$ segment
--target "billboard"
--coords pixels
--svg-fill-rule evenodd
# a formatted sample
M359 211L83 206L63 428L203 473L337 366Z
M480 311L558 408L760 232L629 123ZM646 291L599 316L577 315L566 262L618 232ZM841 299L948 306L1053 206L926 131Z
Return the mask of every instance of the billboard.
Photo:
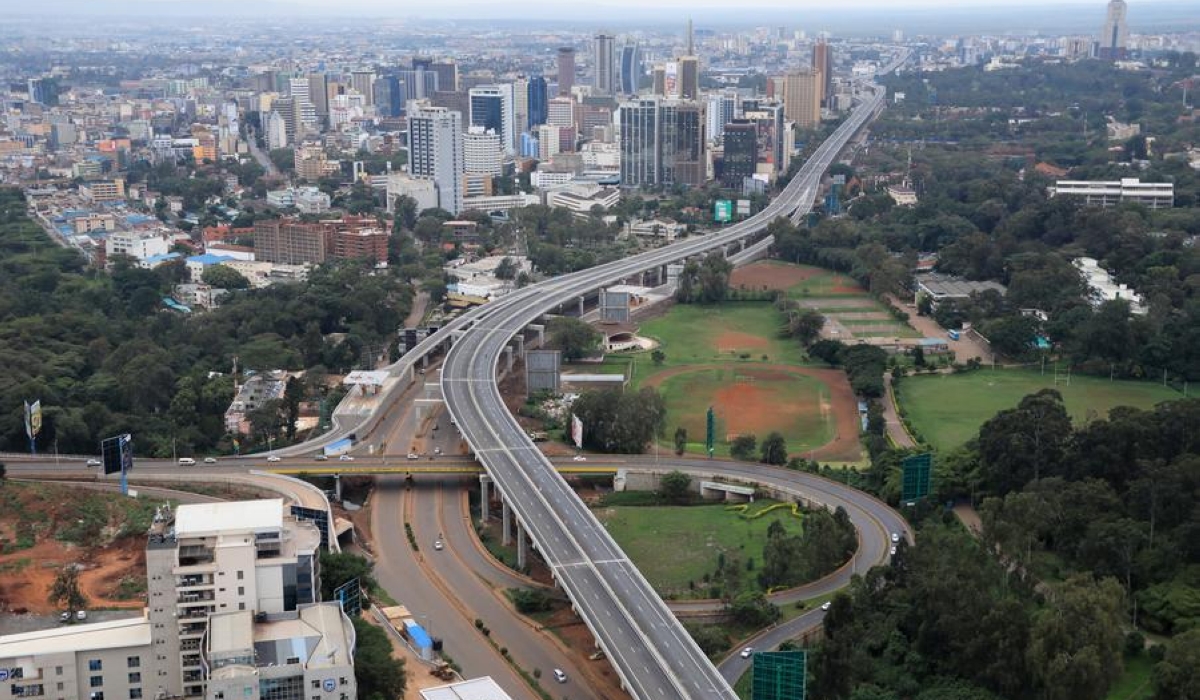
M737 202L737 214L740 216L749 216L751 213L751 201L747 199L739 199Z
M348 438L344 438L327 445L323 449L323 453L327 456L340 456L349 452L353 445L352 441Z
M753 655L751 695L752 700L805 700L806 690L807 652L803 650L781 651L759 652Z
M555 394L560 393L561 352L557 350L531 350L526 353L525 361L527 394L531 395L541 391L548 391Z
M25 420L26 434L30 440L35 439L41 431L42 423L42 410L40 404L40 400L35 400L32 404L25 402Z
M582 449L583 435L583 424L581 419L572 413L571 422L571 436L573 441L577 448Z
M930 494L932 481L932 453L923 454L906 457L902 462L902 488L901 501L905 503L911 503Z
M131 470L133 458L132 449L132 437L128 433L103 440L101 446L102 468L105 475L116 473L124 474Z
M714 201L714 220L718 222L728 222L732 220L732 201L723 199Z

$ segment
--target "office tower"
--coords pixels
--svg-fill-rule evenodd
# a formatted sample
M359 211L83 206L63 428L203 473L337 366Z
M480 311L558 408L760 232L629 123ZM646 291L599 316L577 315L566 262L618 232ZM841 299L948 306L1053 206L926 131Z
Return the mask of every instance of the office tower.
M620 167L622 187L638 187L650 185L702 185L706 172L703 132L703 108L694 102L667 100L655 96L622 103L619 109L620 139Z
M462 208L462 184L464 168L462 118L459 112L414 103L410 108L408 117L409 133L409 171L414 177L434 181L437 187L439 206L453 214L458 214Z
M652 90L653 94L657 96L664 96L667 94L666 79L666 66L661 64L655 66L652 70L653 85Z
M832 96L832 74L833 66L831 46L822 37L813 47L812 68L821 74L820 96L819 97L821 106L827 106L829 100Z
M594 69L596 93L602 95L613 95L616 87L615 54L614 55L615 40L613 36L605 34L597 34L595 38Z
M403 82L405 88L403 101L431 99L436 91L442 90L438 74L432 71L427 71L422 67L412 70L402 70L396 71L397 78Z
M684 99L691 100L697 99L699 94L699 61L697 57L689 55L682 57L678 60L678 95Z
M753 176L756 172L757 152L757 128L754 122L743 119L735 119L724 126L723 146L724 153L722 163L721 180L724 187L740 189L745 178Z
M285 118L277 111L273 110L262 115L262 124L263 138L269 151L287 147L287 126Z
M49 77L28 79L28 91L30 101L48 106L55 106L59 104L59 88L57 79Z
M1127 6L1125 0L1110 0L1107 7L1106 19L1100 33L1098 44L1098 57L1106 59L1121 59L1125 57L1127 52L1128 29L1126 19Z
M524 76L519 76L512 84L514 123L514 131L519 144L520 134L528 129L529 121L529 79Z
M456 63L452 61L434 62L428 69L432 71L437 77L438 85L438 90L445 91L455 91L459 89L458 84L458 68Z
M351 88L359 94L364 96L367 102L367 106L374 105L373 100L374 92L373 88L376 76L373 70L356 70L351 73Z
M307 78L309 83L308 94L310 100L318 117L323 120L327 120L329 113L329 100L330 84L327 73L310 73Z
M575 80L575 49L571 47L560 47L557 52L557 65L558 95L571 95Z
M310 84L308 78L291 78L289 82L289 93L292 98L295 111L295 130L292 136L292 140L299 140L297 135L308 131L317 129L318 121L315 107L312 102L310 91Z
M67 146L75 144L77 140L77 133L74 125L69 122L60 122L51 124L50 143L51 147L57 150Z
M560 152L561 135L559 127L548 124L542 124L536 128L539 150L537 158L541 161L549 161L552 157Z
M548 90L545 78L539 75L530 78L528 92L528 110L529 118L527 127L531 129L545 123L548 117Z
M711 143L719 143L724 133L724 126L735 118L737 100L736 95L727 93L718 93L709 96L706 103L706 138Z
M382 117L399 117L403 109L404 97L404 86L395 75L382 75L375 80L373 88L373 101L378 115Z
M494 131L501 136L506 152L514 152L517 145L516 136L519 132L515 127L515 115L513 101L513 85L507 84L482 85L469 90L470 111L469 120L470 126L480 126Z
M560 96L549 100L546 123L553 126L567 128L565 127L576 128L576 103L573 98Z
M823 76L817 71L796 72L785 74L782 80L782 87L785 116L801 128L810 128L820 123L820 99Z
M742 102L742 117L755 123L757 130L757 163L760 170L774 175L784 171L787 165L785 157L787 151L788 135L785 131L784 106L776 102L750 99Z
M622 46L619 65L619 93L627 96L637 94L643 72L642 55L638 43L634 42Z
M464 172L469 175L483 175L494 177L501 175L504 155L504 148L499 134L492 130L477 126L470 126L463 139L464 149Z

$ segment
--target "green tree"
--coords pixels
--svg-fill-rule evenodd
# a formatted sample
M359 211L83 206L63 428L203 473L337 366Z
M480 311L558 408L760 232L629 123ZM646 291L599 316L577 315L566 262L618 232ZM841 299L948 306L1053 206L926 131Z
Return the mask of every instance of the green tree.
M76 611L85 609L88 601L86 597L79 588L78 569L74 564L70 564L60 569L53 583L47 601L53 605L65 607L73 619Z
M1167 642L1163 659L1154 666L1152 679L1155 692L1155 700L1200 700L1200 627L1196 627L1177 635Z
M412 231L416 224L418 216L418 202L413 198L406 195L401 195L394 200L394 208L395 214L394 227L394 231Z
M686 428L680 426L676 428L674 435L674 445L675 453L681 456L686 452L688 435Z
M789 314L786 332L806 347L812 345L818 338L826 318L819 312L814 309L800 309Z
M768 626L780 618L781 612L778 607L768 601L765 595L760 591L745 591L736 595L729 606L729 611L737 623L752 628L760 628Z
M512 258L505 256L499 263L494 271L494 275L497 279L504 280L514 280L520 269Z
M684 473L676 470L664 475L660 480L659 491L666 502L673 504L686 504L690 499L691 477Z
M1043 696L1048 700L1099 700L1105 697L1112 683L1121 675L1123 667L1122 650L1123 593L1120 584L1110 578L1096 581L1089 576L1074 576L1056 587L1045 608L1037 615L1031 632L1027 658L1035 680L1043 687Z
M755 435L750 434L736 436L730 446L730 455L735 459L746 461L754 461L756 456L757 439Z
M1055 389L1044 389L1022 399L1017 408L1002 411L981 426L978 439L982 482L992 493L1003 494L1019 488L1029 481L1061 473L1066 448L1072 435L1070 418L1067 414L1060 395Z
M237 270L224 265L207 265L202 273L201 278L204 283L214 287L232 290L242 290L249 289L251 285L249 280Z
M354 670L359 700L392 700L403 696L406 685L405 665L403 660L395 658L392 654L392 646L386 632L360 617L355 617L351 620L355 629L356 641L354 660Z
M304 394L304 386L302 381L293 376L288 378L282 401L283 422L286 437L290 440L295 440L297 426L300 416L300 409Z
M660 349L657 348L652 351L651 356L652 362L657 366L661 366L666 358L666 354Z
M786 442L782 434L776 431L772 431L763 441L761 445L761 461L767 464L776 465L783 465L787 463L788 457Z
M601 338L601 334L589 325L581 320L569 317L556 317L549 323L549 344L554 348L560 350L565 361L574 361L590 354L597 348Z
M335 600L334 591L341 586L354 579L358 579L361 587L366 590L374 588L376 584L373 574L373 564L365 558L356 554L348 552L340 552L336 553L322 550L320 554L321 584L321 600Z

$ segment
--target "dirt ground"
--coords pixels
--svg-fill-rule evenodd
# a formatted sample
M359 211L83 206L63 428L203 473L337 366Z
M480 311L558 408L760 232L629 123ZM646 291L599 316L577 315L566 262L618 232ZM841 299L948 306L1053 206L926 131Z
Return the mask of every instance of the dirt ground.
M118 600L114 597L122 579L127 577L140 582L145 581L144 543L137 538L128 538L103 549L88 550L51 539L44 539L31 548L19 550L0 556L0 612L50 614L57 612L57 608L46 600L58 572L63 566L73 563L81 566L79 579L81 592L87 597L89 607L136 609L145 606L144 594L128 600Z
M832 441L810 452L812 459L834 462L854 462L861 458L859 438L861 424L856 399L844 373L840 370L765 364L755 365L750 369L739 365L739 372L755 371L761 373L763 377L770 377L774 373L785 374L790 373L804 375L818 379L828 387L830 398L829 410L833 411L835 436ZM736 401L741 408L737 410L729 409L727 421L742 410L747 417L745 432L762 433L761 426L756 427L755 420L762 418L762 411L776 412L780 409L771 402L765 401L754 403L752 395L744 402L737 396L729 397L729 401ZM710 364L706 365L692 365L664 370L642 381L644 386L656 387L668 378L679 374L705 369L723 369L729 365ZM742 385L747 389L754 390L754 386Z
M714 341L719 352L746 351L768 349L770 344L768 339L750 334L733 331L724 331Z
M732 273L730 279L730 287L752 290L774 290L781 291L786 290L814 276L817 272L813 270L789 265L785 265L764 261L760 261L735 269Z

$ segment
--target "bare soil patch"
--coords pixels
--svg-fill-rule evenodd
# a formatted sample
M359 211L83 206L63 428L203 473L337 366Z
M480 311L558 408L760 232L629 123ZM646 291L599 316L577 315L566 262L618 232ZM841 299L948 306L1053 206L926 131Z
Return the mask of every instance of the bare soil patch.
M736 268L731 275L730 282L731 287L753 290L771 290L784 291L820 273L820 271L812 269L763 261L759 261L743 267Z
M727 331L721 333L716 339L715 343L719 352L754 351L770 348L768 339L745 333L733 331Z

